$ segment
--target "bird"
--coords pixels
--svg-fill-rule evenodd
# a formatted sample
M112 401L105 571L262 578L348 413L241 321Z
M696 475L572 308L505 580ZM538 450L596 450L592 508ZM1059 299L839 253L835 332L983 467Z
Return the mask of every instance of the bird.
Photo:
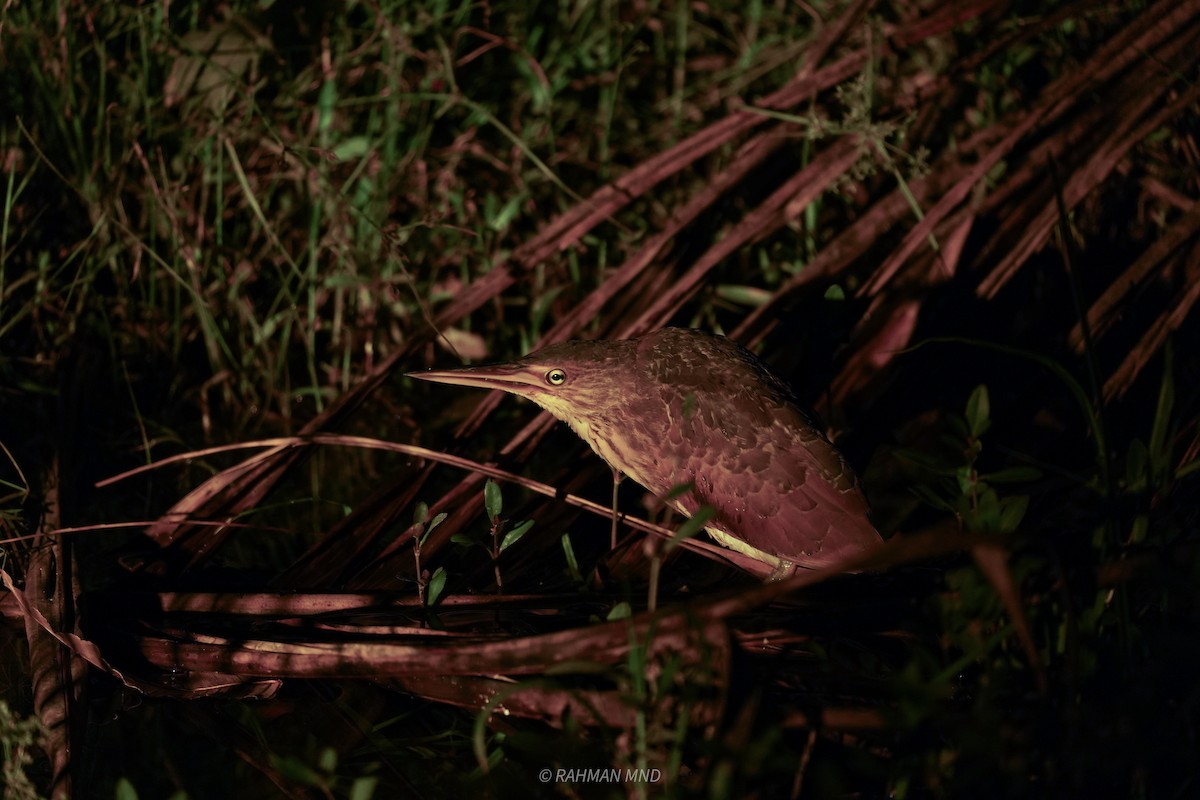
M780 579L800 569L824 568L866 552L883 541L869 518L869 507L859 479L842 455L803 410L786 383L770 371L755 355L726 337L694 329L667 327L639 337L620 340L578 340L549 345L515 361L491 365L408 373L412 378L450 385L497 389L532 401L571 428L615 472L627 476L689 517L707 506L712 512L704 527L716 542L766 565L769 579Z

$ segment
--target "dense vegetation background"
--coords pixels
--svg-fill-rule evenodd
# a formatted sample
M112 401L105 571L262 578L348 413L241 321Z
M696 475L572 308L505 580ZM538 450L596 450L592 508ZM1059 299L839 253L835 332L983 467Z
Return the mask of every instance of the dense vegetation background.
M1022 2L1015 0L656 2L30 2L5 3L0 20L0 520L5 591L1 721L6 796L596 796L1185 797L1200 791L1197 511L1200 231L1197 121L1200 2ZM693 544L676 548L629 522L608 551L610 472L570 434L519 401L414 383L404 371L516 355L556 339L630 336L670 324L722 331L754 348L817 410L865 480L880 528L898 544L867 574L762 585ZM540 779L540 769L655 768L656 781L612 784ZM672 530L681 524L626 484L619 508ZM567 493L599 504L584 513Z

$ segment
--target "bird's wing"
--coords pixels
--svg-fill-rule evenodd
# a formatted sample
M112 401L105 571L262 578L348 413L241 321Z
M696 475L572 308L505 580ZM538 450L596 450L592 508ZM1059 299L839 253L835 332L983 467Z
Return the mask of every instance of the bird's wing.
M645 380L639 393L658 415L667 412L660 439L646 448L669 458L672 468L654 473L674 473L669 485L646 485L661 495L677 484L692 483L695 489L677 499L689 515L705 504L717 510L711 525L763 552L809 566L819 566L881 542L869 519L866 502L852 470L795 403L788 389L751 355L727 340L669 328L643 338L635 354Z
M838 451L791 405L765 409L760 399L746 396L720 414L704 414L698 407L685 434L693 446L683 465L694 490L680 499L689 514L705 504L717 511L712 525L751 544L754 548L806 566L823 566L881 542L879 535L869 520L867 503L855 475Z

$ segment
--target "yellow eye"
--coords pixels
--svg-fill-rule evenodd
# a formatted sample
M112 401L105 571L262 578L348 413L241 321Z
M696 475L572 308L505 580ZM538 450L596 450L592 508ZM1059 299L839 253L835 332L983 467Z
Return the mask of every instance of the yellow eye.
M559 386L565 383L567 378L566 373L561 369L556 368L547 372L545 378L548 383L554 386Z

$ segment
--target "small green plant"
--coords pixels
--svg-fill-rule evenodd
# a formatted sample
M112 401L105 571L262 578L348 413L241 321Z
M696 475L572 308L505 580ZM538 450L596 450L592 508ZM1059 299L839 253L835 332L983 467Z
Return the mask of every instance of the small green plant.
M327 797L343 795L354 800L370 800L374 795L378 781L377 777L370 775L361 775L352 779L347 787L345 777L338 775L338 752L331 747L324 747L316 755L315 764L310 764L307 760L294 756L281 756L273 753L270 758L273 766L284 777L301 786L311 786Z
M470 546L482 546L489 554L492 560L497 588L497 593L503 593L503 578L499 563L500 555L524 536L533 526L534 520L522 521L505 532L507 521L502 519L503 503L502 494L499 485L493 480L487 479L484 489L484 502L485 512L490 525L490 542L483 543L464 535L456 535L452 541Z
M680 780L686 751L694 747L697 733L696 718L699 708L709 700L720 679L712 667L715 662L702 625L688 631L687 646L680 648L655 643L659 632L656 622L643 629L632 623L629 627L629 649L622 669L614 669L611 674L620 691L623 703L633 710L632 725L624 734L622 752L627 767L634 770L659 770L668 785ZM650 786L644 783L635 783L630 786L634 797L647 797ZM619 619L629 609L618 607L609 615Z
M1147 437L1132 437L1123 459L1124 471L1116 479L1116 489L1122 494L1121 505L1131 505L1133 512L1125 537L1128 544L1143 544L1152 532L1154 499L1168 496L1175 488L1176 484L1200 468L1200 458L1177 464L1173 443L1177 423L1173 415L1176 399L1176 389L1174 379L1174 347L1169 344L1164 351L1164 366L1151 429Z
M1018 528L1028 508L1029 496L1025 494L1001 495L995 485L1038 480L1041 476L1040 470L1026 466L1007 468L988 473L979 471L978 462L984 450L983 435L991 426L989 394L986 385L978 385L967 400L964 416L953 415L947 420L951 431L941 436L941 442L949 448L947 454L931 454L902 451L903 456L916 463L935 477L931 483L917 485L913 490L927 503L955 515L965 530L985 533L1010 534Z
M421 548L427 538L448 516L445 512L439 513L430 520L428 504L418 501L414 515L413 548L419 599L422 605L434 605L444 586L446 577L444 569L439 567L431 576L421 566ZM426 590L429 586L429 598L426 604Z

